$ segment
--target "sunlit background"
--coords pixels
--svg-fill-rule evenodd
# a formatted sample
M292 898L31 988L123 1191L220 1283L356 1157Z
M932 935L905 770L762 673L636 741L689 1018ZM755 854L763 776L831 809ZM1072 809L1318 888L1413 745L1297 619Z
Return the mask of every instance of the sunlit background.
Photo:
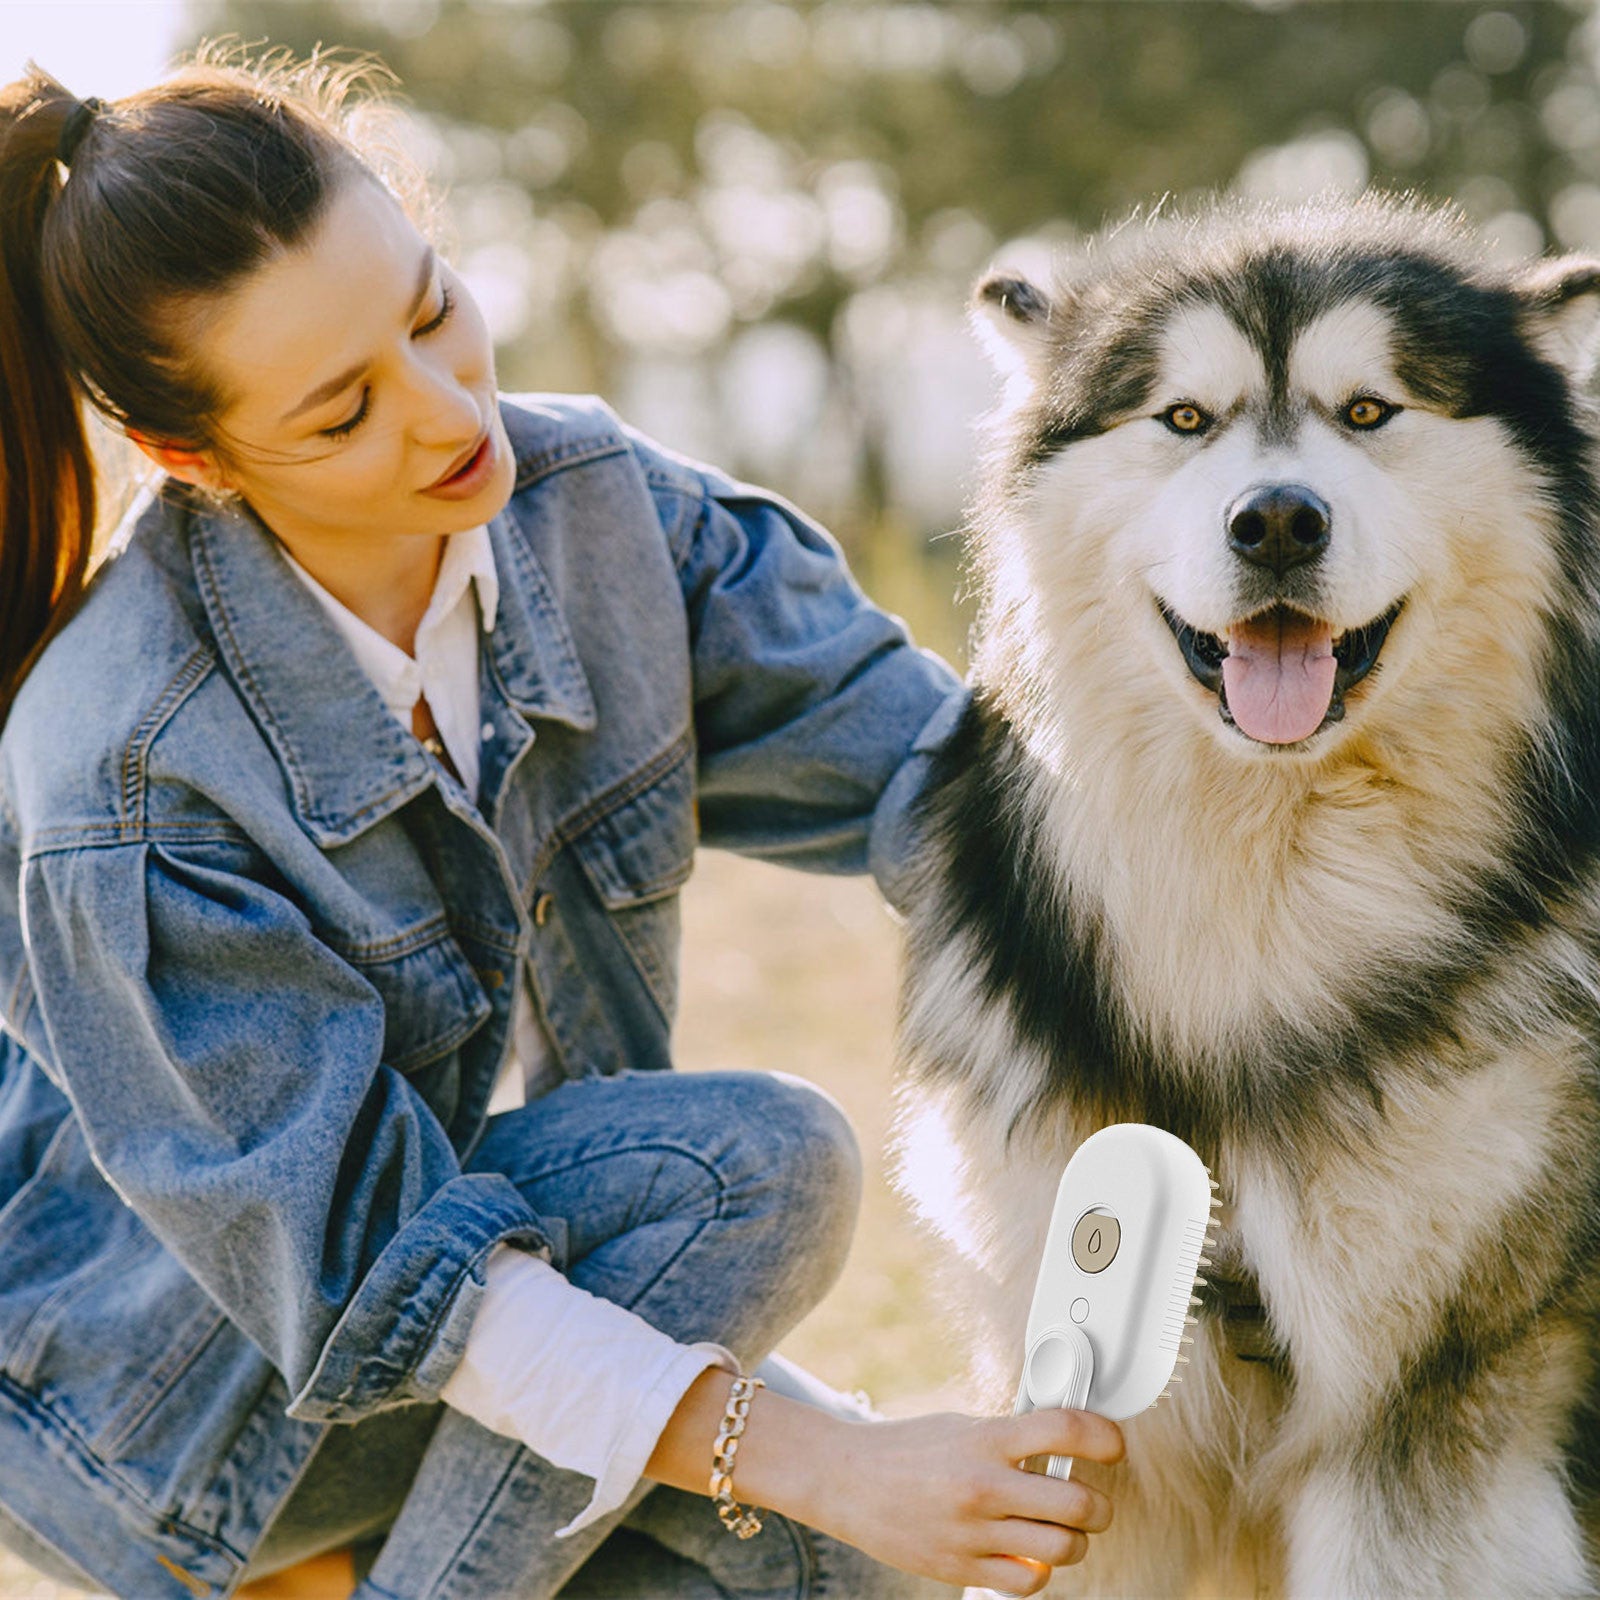
M113 97L150 80L172 53L217 33L308 49L319 43L372 50L396 71L410 107L413 151L447 191L458 260L496 331L505 387L599 390L647 432L786 491L840 534L869 584L915 615L936 642L959 654L952 539L973 484L973 421L989 400L989 376L962 319L972 279L998 252L1029 261L1138 206L1211 188L1286 197L1376 183L1452 198L1510 255L1600 246L1600 109L1590 4L1330 3L886 3L882 0L646 4L520 0L197 0L0 3L0 70L12 75L30 55L81 93Z
M998 254L1032 265L1133 208L1212 189L1286 198L1377 183L1455 200L1509 258L1549 249L1600 250L1600 32L1589 4L1371 0L1367 3L887 3L883 0L642 4L521 0L171 0L115 4L0 0L0 74L13 78L30 55L80 94L113 98L150 82L173 54L218 34L309 50L318 43L375 51L400 77L414 154L446 190L455 256L495 329L504 387L597 390L648 433L780 489L834 528L871 593L911 619L922 639L961 660L968 612L956 603L961 511L974 486L974 422L991 401L991 379L963 320L973 278ZM676 1038L683 1064L784 1068L820 1081L843 1100L860 1130L870 1172L862 1226L842 1283L787 1347L840 1387L865 1386L896 1411L960 1397L955 1319L930 1295L926 1256L886 1189L879 1159L888 1113L897 936L865 884L803 878L711 857L685 892L684 1015ZM0 1596L62 1600L0 1554Z

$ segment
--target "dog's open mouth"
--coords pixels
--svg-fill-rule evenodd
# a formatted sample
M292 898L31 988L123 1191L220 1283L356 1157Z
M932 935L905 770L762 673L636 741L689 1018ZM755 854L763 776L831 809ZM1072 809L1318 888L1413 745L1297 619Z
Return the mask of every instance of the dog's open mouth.
M1226 639L1194 629L1163 604L1157 603L1194 679L1218 695L1221 717L1257 742L1284 746L1302 741L1345 715L1344 694L1373 670L1392 625L1403 609L1403 599L1374 621L1336 635L1330 623L1279 604L1231 626Z

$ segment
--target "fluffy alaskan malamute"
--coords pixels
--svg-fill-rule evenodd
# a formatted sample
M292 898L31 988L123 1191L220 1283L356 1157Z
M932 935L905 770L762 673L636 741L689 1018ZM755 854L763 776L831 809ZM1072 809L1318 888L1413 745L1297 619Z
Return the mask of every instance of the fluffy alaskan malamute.
M943 753L924 816L931 844L909 923L901 1142L905 1187L963 1264L955 1298L976 1319L990 1402L1010 1404L1047 1216L1064 1162L1083 1137L1111 1121L1148 1121L1188 1139L1221 1182L1221 1240L1173 1397L1128 1423L1125 1463L1073 1469L1111 1494L1116 1521L1051 1591L1099 1595L1568 1596L1600 1594L1600 525L1594 418L1583 393L1600 264L1568 260L1497 269L1447 216L1379 198L1351 206L1217 212L1128 225L1066 264L1053 284L991 276L977 301L1012 366L973 535L982 595L973 707Z

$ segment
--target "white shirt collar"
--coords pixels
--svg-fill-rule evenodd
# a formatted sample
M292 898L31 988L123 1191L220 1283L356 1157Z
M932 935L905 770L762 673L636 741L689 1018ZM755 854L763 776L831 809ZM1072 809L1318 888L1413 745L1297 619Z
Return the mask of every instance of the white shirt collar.
M470 582L475 584L483 632L492 632L496 621L499 586L493 551L486 524L448 536L433 595L419 629L419 633L450 611Z
M419 659L427 655L427 642L456 609L470 586L475 586L482 630L493 631L498 606L498 579L486 524L448 536L432 596L416 633L416 658L406 653L343 604L321 584L279 543L287 562L343 635L361 666L381 693L389 709L409 727L411 711L424 688Z

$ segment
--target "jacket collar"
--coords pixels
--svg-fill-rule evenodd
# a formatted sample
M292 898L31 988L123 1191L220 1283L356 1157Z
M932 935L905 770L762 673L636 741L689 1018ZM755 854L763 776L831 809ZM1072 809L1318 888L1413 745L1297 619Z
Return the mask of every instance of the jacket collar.
M191 552L196 582L222 659L283 768L293 809L302 826L324 847L349 841L434 782L434 771L414 736L400 726L324 611L290 569L275 537L244 508L208 509L191 510ZM482 637L495 679L509 703L526 716L556 720L583 731L595 726L595 703L564 616L542 569L508 510L488 524L501 586L494 630Z

